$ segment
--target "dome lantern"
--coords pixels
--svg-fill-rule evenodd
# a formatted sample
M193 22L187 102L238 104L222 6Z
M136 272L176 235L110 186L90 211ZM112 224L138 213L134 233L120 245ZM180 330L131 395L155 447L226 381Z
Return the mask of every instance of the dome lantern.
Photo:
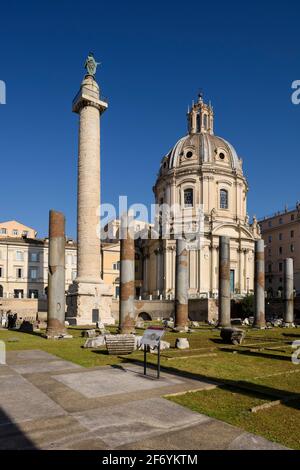
M199 92L198 96L198 100L195 104L193 101L191 110L188 110L187 116L188 124L188 130L189 134L204 133L208 133L213 135L213 131L214 117L213 109L210 103L208 104L204 103L203 98L203 94Z

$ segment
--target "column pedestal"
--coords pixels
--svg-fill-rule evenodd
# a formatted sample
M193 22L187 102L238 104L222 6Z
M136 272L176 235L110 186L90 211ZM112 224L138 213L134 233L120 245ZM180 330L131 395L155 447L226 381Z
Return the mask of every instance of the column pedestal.
M71 325L90 325L100 321L106 325L111 325L115 324L115 319L111 316L112 295L112 286L104 284L103 282L96 283L92 282L80 282L74 281L72 285L70 286L67 298L68 309L66 318Z

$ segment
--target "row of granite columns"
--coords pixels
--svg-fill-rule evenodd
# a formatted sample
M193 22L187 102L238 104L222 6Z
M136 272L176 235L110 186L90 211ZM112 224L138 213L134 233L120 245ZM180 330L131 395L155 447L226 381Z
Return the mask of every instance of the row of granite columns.
M48 316L46 336L51 339L65 334L65 216L60 212L51 210L49 216L49 252L48 291ZM121 217L120 234L120 292L119 315L119 331L123 334L135 333L135 249L134 232L130 224L130 217L126 214ZM176 272L175 295L175 317L174 328L178 331L184 331L188 325L188 252L186 239L176 239ZM222 235L219 239L219 270L218 327L231 327L231 300L230 277L230 238ZM265 312L265 281L264 242L262 239L255 242L254 316L253 328L262 328L266 327ZM283 293L284 305L284 324L288 326L294 323L294 299L293 258L286 258L284 262L284 289Z
M135 328L135 310L134 306L135 290L134 282L135 276L135 260L134 239L130 234L130 230L123 229L121 242L121 258L120 287L119 326L121 333L133 333ZM174 328L178 331L184 331L188 325L188 252L186 239L176 239L176 248L175 317ZM231 327L231 299L230 276L230 237L220 235L219 242L219 272L218 327ZM254 291L254 328L265 328L266 324L265 313L265 292L264 243L262 239L255 242L255 268ZM294 320L293 266L293 259L287 258L284 262L284 324L288 326L293 324Z
M227 327L231 326L231 303L230 280L230 238L226 236L221 236L219 243L219 312L218 325L221 327ZM255 240L255 264L254 287L254 319L253 328L266 328L265 307L265 271L264 248L264 239ZM286 258L284 261L284 285L283 296L284 304L283 319L285 326L292 326L294 322L294 290L293 267L293 258Z

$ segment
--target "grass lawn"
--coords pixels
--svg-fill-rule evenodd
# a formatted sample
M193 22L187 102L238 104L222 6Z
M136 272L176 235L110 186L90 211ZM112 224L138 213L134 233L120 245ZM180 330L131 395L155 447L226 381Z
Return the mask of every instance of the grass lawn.
M203 325L190 334L180 334L167 332L164 339L171 343L171 349L162 352L161 365L167 371L182 374L188 374L197 379L210 379L219 385L217 389L190 393L184 395L169 397L169 399L197 411L222 420L292 448L300 449L300 400L293 400L253 414L249 408L277 399L300 393L300 366L291 363L291 343L300 338L300 329L276 329L259 331L248 329L245 341L242 346L225 345L220 340L220 332ZM7 350L40 349L86 367L102 366L121 363L128 360L143 361L143 352L137 351L126 357L109 356L105 349L94 350L81 348L85 340L81 335L82 328L69 328L69 333L73 334L73 339L52 341L42 338L40 334L30 334L13 331L0 330L0 339L6 342ZM183 351L174 349L175 339L180 336L189 337L190 349ZM148 355L150 362L156 363L157 359L156 355ZM142 334L143 330L138 330L138 334ZM113 333L116 328L110 328Z

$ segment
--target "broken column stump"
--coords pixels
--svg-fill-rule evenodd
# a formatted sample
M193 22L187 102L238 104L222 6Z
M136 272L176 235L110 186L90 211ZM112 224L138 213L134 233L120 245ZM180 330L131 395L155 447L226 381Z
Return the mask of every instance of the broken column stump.
M238 345L242 344L243 341L245 337L245 331L237 328L226 327L221 329L220 337L224 340L224 342L231 344Z
M129 354L133 352L135 348L135 336L131 334L118 334L116 335L106 335L105 337L107 350L110 355L122 355Z

